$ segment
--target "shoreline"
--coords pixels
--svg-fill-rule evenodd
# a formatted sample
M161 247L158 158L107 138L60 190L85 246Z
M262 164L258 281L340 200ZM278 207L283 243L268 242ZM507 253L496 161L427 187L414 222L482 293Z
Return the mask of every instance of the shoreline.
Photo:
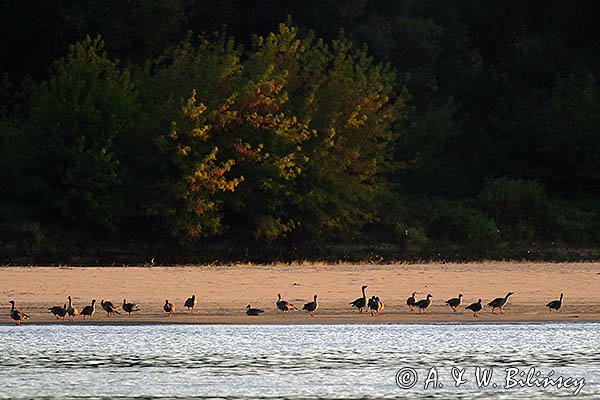
M168 321L164 322L152 320L136 321L123 321L117 322L113 321L105 322L97 320L85 321L76 321L72 322L66 321L62 323L51 321L23 322L21 327L32 326L89 326L93 327L104 326L116 327L127 326L157 326L161 325L188 326L269 326L273 327L280 326L366 326L370 325L379 326L397 325L408 326L465 326L463 325L476 326L507 325L566 325L589 324L600 324L600 319L578 319L574 318L570 320L532 320L476 321L461 320L457 321L440 320L438 321L374 321L370 322L360 321L333 321L329 320L321 321L312 321L308 323L305 321L286 321L282 323L278 323L271 320L267 321L250 321L246 323L217 321L217 322L205 321L201 322L179 321ZM15 323L2 321L0 326L13 326Z
M221 266L197 265L134 267L90 267L62 266L0 267L0 324L15 324L8 316L10 298L16 300L16 308L32 316L22 324L125 325L170 324L245 324L275 325L312 324L493 324L580 322L600 322L600 263L570 263L485 262L464 264L438 263L406 264L331 264L265 265L243 264ZM80 310L95 298L97 302L94 319L83 321L79 315L74 323L58 321L47 311L48 307L65 304L67 295L73 296L74 305ZM360 287L368 284L367 297L374 295L381 297L385 305L382 316L370 317L367 312L360 315L348 303L361 296ZM277 292L300 308L317 293L319 297L319 309L313 319L301 311L293 311L284 319L277 311L275 303ZM503 296L509 291L515 292L505 307L505 314L492 315L486 306L475 319L464 307L482 298L484 304L494 298ZM116 315L109 319L99 304L102 298L121 305L123 298L139 304L142 310L138 315ZM404 303L412 291L416 291L418 300L431 293L433 302L426 314L412 313ZM545 306L549 301L557 299L562 291L566 296L561 312L550 314ZM464 294L463 302L456 313L444 304L445 300L456 296L459 292ZM192 314L186 312L182 302L193 293L198 297L198 305ZM164 318L161 310L166 298L176 306L176 315ZM245 316L246 304L266 310L260 317Z

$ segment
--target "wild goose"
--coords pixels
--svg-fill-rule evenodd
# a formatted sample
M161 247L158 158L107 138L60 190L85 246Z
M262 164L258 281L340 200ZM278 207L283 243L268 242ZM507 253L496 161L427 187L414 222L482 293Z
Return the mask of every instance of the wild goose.
M375 316L373 315L377 312L378 304L375 296L373 296L368 300L367 304L367 307L369 311L371 316Z
M175 310L175 308L173 304L168 301L170 300L165 300L165 305L164 303L163 309L166 314L165 313L165 317L170 316L168 317L172 316Z
M262 313L264 313L264 310L255 308L252 308L250 304L249 303L246 307L246 314L249 316L258 316Z
M49 312L53 314L54 315L56 319L60 319L62 316L63 320L67 313L67 307L65 303L63 306L55 306L48 308Z
M415 308L416 306L419 310L419 313L421 313L425 311L431 304L431 302L430 298L434 297L430 294L428 294L426 298L415 303Z
M348 303L351 305L358 308L360 314L361 312L362 314L363 308L367 307L366 291L365 293L365 291L368 286L365 285L361 287L362 293L362 297L358 298L352 302Z
M141 310L136 303L128 303L127 304L126 299L123 300L122 309L130 315L131 315L132 312L141 311Z
M68 313L67 310L67 305L65 304L63 304L63 307L58 314L58 316L62 318L63 321Z
M276 303L278 309L282 311L283 313L283 317L285 317L288 311L294 310L298 309L291 303L287 301L281 299L281 295L279 292L278 297L278 299Z
M89 305L83 308L82 312L81 310L81 315L83 316L83 320L85 320L86 316L92 318L95 312L95 306L96 300L94 299L92 299L91 305Z
M197 304L197 300L195 294L192 295L192 296L185 301L184 306L188 308L188 311L192 312L194 308Z
M16 309L15 308L15 301L13 300L8 301L11 305L10 316L16 323L16 325L20 325L21 321L30 318L29 315L26 314Z
M313 316L314 318L314 313L318 308L317 296L315 293L314 298L315 299L311 302L305 303L303 307L303 310L306 310L312 318Z
M506 296L502 298L502 297L497 298L493 300L487 304L488 306L492 307L492 313L495 314L495 308L499 308L502 315L503 313L503 308L507 301L510 296L514 294L513 292L508 292Z
M101 303L101 305L103 309L107 312L107 317L111 317L113 313L120 314L120 313L117 308L111 301L104 301L102 298Z
M72 321L75 319L75 318L79 313L78 309L72 305L72 300L71 296L68 296L68 303L67 312L69 316L69 320Z
M461 299L463 296L462 292L461 294L460 292L457 298L452 298L446 301L446 305L447 304L451 307L454 312L456 312L456 308L461 304Z
M557 311L558 312L562 306L563 297L563 293L561 293L560 296L559 300L555 300L548 303L548 304L545 306L549 308L549 312L552 312L553 309Z
M383 307L384 309L384 304L380 299L379 297L376 297L377 307L377 313L378 315L382 315Z
M416 292L413 292L411 297L408 298L406 302L407 306L409 307L411 311L415 311L414 310L413 306L414 307L416 303L416 297L415 299Z
M464 308L473 311L473 317L478 317L478 312L482 310L483 306L482 305L482 301L480 298L477 303L470 304L470 305Z
M48 309L52 313L53 313L56 319L61 319L62 317L63 321L68 313L67 310L67 305L65 304L64 303L62 307L58 306L54 306Z

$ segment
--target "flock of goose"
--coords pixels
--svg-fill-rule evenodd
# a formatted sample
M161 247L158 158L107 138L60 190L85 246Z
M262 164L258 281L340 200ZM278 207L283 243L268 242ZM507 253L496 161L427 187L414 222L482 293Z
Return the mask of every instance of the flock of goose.
M94 299L80 311L73 305L72 298L68 295L68 303L51 307L47 310L54 315L56 319L68 320L72 321L80 314L85 321L86 317L92 318L95 313L96 300ZM357 308L359 313L365 311L370 312L370 316L382 315L384 307L382 300L377 295L367 299L366 290L368 286L361 287L362 296L348 304ZM417 292L413 292L411 296L406 300L406 304L413 312L416 308L419 313L425 313L432 303L433 296L428 293L425 299L417 301L416 296ZM503 314L503 309L513 292L508 292L506 296L496 298L486 304L494 315L497 308ZM277 309L281 311L284 318L289 311L299 310L296 306L290 302L282 299L280 292L276 303ZM10 300L11 307L10 316L18 326L23 320L30 319L29 315L16 309L14 300ZM100 300L101 307L107 314L107 318L115 314L122 314L117 305L110 301ZM319 306L316 293L312 302L305 303L302 308L313 318ZM124 298L120 308L124 312L129 314L140 311L140 307L135 303L128 302ZM473 317L478 317L478 313L483 309L482 298L464 308L473 312ZM462 302L463 294L461 293L455 298L448 299L445 303L455 312ZM550 302L546 305L551 313L552 310L559 311L563 302L563 292L558 299ZM183 303L189 312L193 312L197 304L195 293ZM166 299L163 308L166 317L171 317L175 312L175 305ZM253 308L249 303L246 308L247 316L259 316L265 310Z

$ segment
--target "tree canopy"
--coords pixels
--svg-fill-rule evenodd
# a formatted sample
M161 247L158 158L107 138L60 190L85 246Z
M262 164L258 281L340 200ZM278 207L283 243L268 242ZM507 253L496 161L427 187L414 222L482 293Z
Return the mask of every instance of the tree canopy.
M7 3L0 7L0 73L0 223L2 240L52 252L67 236L83 246L100 238L112 243L176 243L186 246L212 242L389 244L412 251L458 246L475 249L498 248L513 243L536 243L548 246L597 247L600 237L600 88L599 5L588 2L469 2L449 0L382 2L371 0L221 2L137 0L128 2L89 0L75 2Z

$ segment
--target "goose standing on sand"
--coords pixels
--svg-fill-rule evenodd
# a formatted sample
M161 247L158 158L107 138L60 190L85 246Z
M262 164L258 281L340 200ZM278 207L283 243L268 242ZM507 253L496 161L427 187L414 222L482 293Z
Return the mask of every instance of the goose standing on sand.
M262 313L264 313L264 310L256 308L252 308L250 304L249 303L246 307L246 314L249 316L258 316Z
M54 315L56 319L60 319L62 316L63 320L67 313L67 307L65 303L63 306L55 306L48 308L49 312L53 314Z
M377 297L375 298L377 305L377 315L382 315L382 314L384 307L384 303L379 299L381 298Z
M21 321L30 318L29 315L26 314L16 309L15 308L15 301L10 299L9 303L11 304L10 317L15 321L16 325L20 325Z
M68 296L68 303L67 312L69 316L69 320L72 321L75 319L75 318L79 313L78 309L72 305L72 300L71 296Z
M195 294L192 295L192 296L185 301L184 306L188 308L188 311L193 312L194 307L197 305L197 300Z
M303 307L303 310L306 310L312 318L313 316L314 318L314 312L317 311L318 307L317 296L315 293L314 298L315 299L311 302L305 303Z
M81 315L83 316L83 320L85 320L86 316L92 318L95 312L95 306L96 300L94 299L92 299L91 305L89 305L83 308L82 312L81 310Z
M549 308L549 312L552 312L553 309L557 311L558 312L562 306L563 298L563 293L561 293L560 296L559 300L555 300L548 303L548 304L545 306Z
M419 313L421 313L425 311L431 304L431 302L430 298L434 297L430 294L428 294L426 298L415 303L415 308L416 306L419 310Z
M68 313L67 310L67 305L65 304L63 304L63 307L58 314L58 316L62 318L63 321Z
M362 297L358 298L352 302L348 303L351 305L358 308L360 314L364 310L362 309L367 307L367 301L365 289L369 286L365 285L361 287L362 293Z
M104 301L102 298L101 303L101 305L103 309L107 312L107 317L111 317L113 313L120 314L120 313L117 308L111 301Z
M61 319L61 317L63 321L68 313L67 310L67 305L65 304L64 303L62 307L58 306L54 306L50 308L49 309L49 313L50 312L54 315L56 319Z
M414 311L414 307L416 303L416 296L415 298L416 292L413 292L411 297L408 298L406 302L407 306L409 307L411 311Z
M502 297L497 298L493 300L487 304L488 306L492 307L492 313L495 314L495 308L499 308L502 315L503 313L503 308L507 301L510 296L514 294L513 292L508 292L506 296L502 298Z
M371 316L375 316L373 315L377 312L378 304L375 296L373 296L368 300L367 304L367 307L369 311Z
M128 303L127 304L126 299L123 300L122 309L130 315L131 315L132 312L141 311L141 310L137 304L135 303Z
M473 317L478 317L478 312L482 310L483 308L482 301L480 298L477 303L470 304L470 305L464 308L473 311Z
M277 308L283 312L283 317L285 317L288 311L294 310L298 309L291 303L287 301L281 299L281 295L279 292L277 303L276 301Z
M165 300L165 303L163 307L164 312L166 313L165 316L165 317L169 316L168 317L172 316L175 311L175 308L173 304L168 301L170 300Z
M457 298L452 298L446 301L446 305L447 304L451 307L454 312L456 312L456 308L461 304L461 300L463 296L462 292L461 294L460 292Z

